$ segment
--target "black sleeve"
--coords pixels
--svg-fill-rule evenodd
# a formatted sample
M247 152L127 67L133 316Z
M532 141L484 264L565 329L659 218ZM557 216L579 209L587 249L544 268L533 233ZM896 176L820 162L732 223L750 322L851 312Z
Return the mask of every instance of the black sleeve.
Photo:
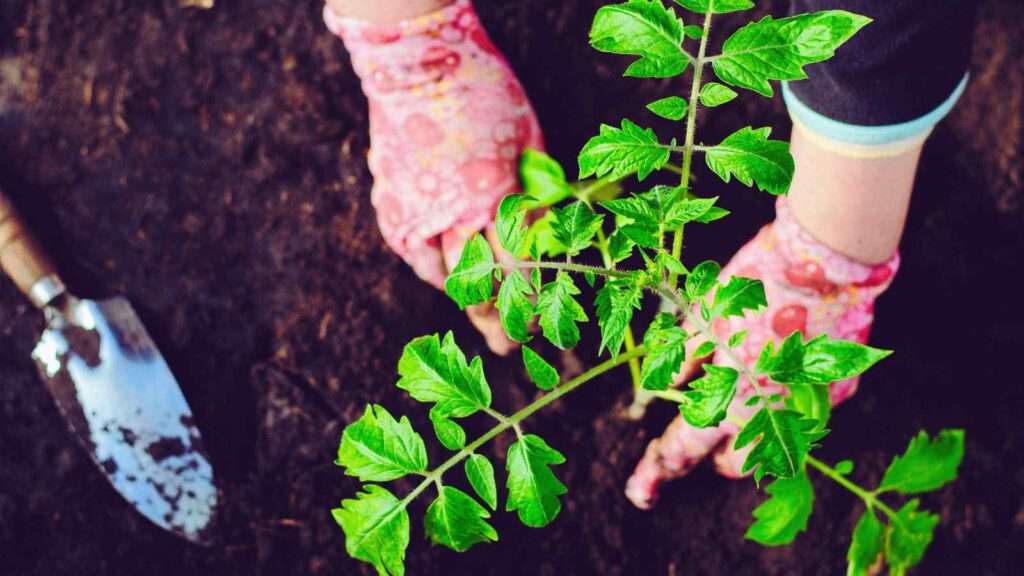
M810 108L832 119L851 124L871 126L895 124L915 119L935 109L949 97L968 70L977 0L791 0L791 14L833 9L843 9L870 17L874 20L839 49L833 60L807 67L809 79L790 83L790 89L799 100Z

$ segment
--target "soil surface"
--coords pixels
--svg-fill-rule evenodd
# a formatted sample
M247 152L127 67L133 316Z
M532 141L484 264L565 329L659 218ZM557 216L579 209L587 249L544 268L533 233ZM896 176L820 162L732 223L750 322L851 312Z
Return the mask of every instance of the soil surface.
M513 411L535 395L516 360L495 359L452 302L419 281L382 243L368 199L366 105L341 43L324 30L316 1L218 0L210 10L182 6L178 0L30 0L0 3L0 185L18 205L77 291L90 296L125 295L132 300L176 373L205 437L222 489L221 544L196 548L148 524L120 499L69 434L28 355L44 322L9 282L0 282L0 573L15 575L250 575L371 574L369 567L350 560L329 510L358 487L332 463L341 431L371 400L412 416L418 429L429 432L424 411L393 386L400 349L410 337L451 328L469 354L483 354L499 407ZM920 574L1019 574L1024 566L1024 386L1016 360L1024 347L1022 117L1024 109L1024 7L1015 0L986 1L978 26L973 81L963 101L926 149L904 246L903 271L879 305L873 343L898 351L865 379L857 396L838 411L821 455L828 460L855 459L857 480L871 483L916 430L963 426L969 433L960 481L923 501L943 518ZM667 488L655 512L638 512L622 497L622 485L646 444L673 416L671 406L657 406L638 424L615 417L627 399L624 373L614 373L531 420L527 426L570 457L558 473L570 488L561 517L547 530L526 529L504 512L495 518L502 542L459 555L428 545L419 526L424 504L416 503L408 566L413 574L839 574L859 505L838 486L820 480L810 530L789 547L770 550L742 539L752 508L761 500L752 483L722 480L706 466ZM627 116L654 124L642 105L669 92L682 93L683 83L620 79L623 61L590 51L584 38L598 0L478 0L479 10L535 101L552 153L567 165L600 122ZM771 214L771 199L740 188L723 189L704 171L699 182L736 213L731 222L688 235L688 259L726 258ZM709 142L750 121L788 130L782 105L747 96L700 128ZM562 362L592 364L597 340L591 331L575 357ZM508 445L504 438L488 452L497 458ZM728 16L717 30L731 29L736 20ZM780 13L782 2L761 2Z

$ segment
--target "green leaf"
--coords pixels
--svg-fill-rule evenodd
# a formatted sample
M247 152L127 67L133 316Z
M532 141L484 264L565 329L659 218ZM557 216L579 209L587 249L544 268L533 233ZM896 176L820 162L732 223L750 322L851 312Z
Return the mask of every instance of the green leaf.
M719 83L711 82L706 84L701 88L700 95L700 100L703 105L712 108L723 105L735 99L738 95L735 91Z
M345 428L338 451L337 464L344 467L347 475L354 476L364 481L390 481L412 473L425 471L428 465L426 449L422 437L414 431L408 419L403 416L399 422L383 407L378 405L368 405L362 417Z
M710 355L715 349L715 343L711 341L705 341L700 344L694 352L693 355L694 358L702 358Z
M733 276L726 285L719 287L715 293L711 311L714 316L725 318L731 316L743 316L745 310L757 311L767 305L763 283L759 280L741 277Z
M854 462L848 458L837 463L834 467L837 473L844 475L849 475L854 469Z
M870 572L870 568L875 565L882 551L883 544L884 528L871 509L867 509L859 519L854 529L850 546L847 553L847 559L848 563L847 576L867 576Z
M676 96L671 96L657 100L647 105L649 110L660 117L675 121L681 120L687 115L688 103L684 98Z
M768 140L771 130L767 127L756 129L745 127L730 135L718 145L705 149L705 160L708 167L726 183L730 182L732 176L748 187L757 186L760 190L775 195L786 194L792 181L795 168L794 161L789 152L789 142Z
M437 497L427 509L424 522L425 532L433 543L443 545L458 552L464 552L476 544L498 541L498 535L494 528L485 521L491 514L467 494L456 488L449 486L442 486Z
M701 26L695 25L688 25L684 27L684 34L687 38L695 40L699 40L703 35L703 30Z
M831 415L831 402L829 386L801 384L789 384L790 395L785 399L786 407L800 413L803 417L815 421L817 429L824 429L827 425Z
M700 263L694 268L686 278L685 287L685 291L689 300L694 301L698 300L706 294L716 285L721 269L720 265L713 261L708 260Z
M581 292L567 272L559 271L554 280L544 285L538 297L537 308L540 314L540 324L543 334L551 343L560 348L565 349L575 347L580 338L580 333L577 323L585 322L589 319L584 310L574 297Z
M463 428L457 423L450 419L446 416L437 412L435 408L430 411L430 419L434 428L435 434L443 446L448 449L454 451L460 450L465 446L466 434Z
M882 359L888 356L891 352L870 347L854 342L830 339L827 335L821 335L806 343L802 342L802 334L795 330L783 342L776 352L772 342L766 343L755 368L760 373L768 376L775 382L791 385L802 385L827 384L859 375Z
M805 65L826 60L834 56L834 51L871 20L862 16L843 11L836 10L804 14L776 20L769 15L759 21L750 23L733 33L723 45L722 54L713 59L712 64L716 75L725 83L754 91L770 98L774 93L769 80L798 80L808 77L803 69Z
M437 334L416 338L406 345L399 363L398 370L401 377L397 384L399 388L407 391L417 401L436 404L432 411L437 411L437 415L458 418L465 417L491 405L491 391L483 371L482 360L477 356L468 365L464 354L455 342L453 334L449 331L441 343Z
M903 574L907 570L919 563L932 540L934 528L939 523L939 517L926 511L918 511L919 500L915 499L905 504L890 521L890 525L886 533L884 546L886 559L890 567L890 572L894 574Z
M734 446L737 450L746 447L760 438L744 462L743 472L754 471L755 481L759 482L765 475L770 474L780 478L791 478L800 472L807 454L817 441L825 435L827 431L815 429L815 421L803 419L799 413L789 410L774 410L763 406L748 422L737 436Z
M670 150L659 142L653 130L641 127L627 119L623 119L621 129L606 125L601 126L599 135L590 139L579 154L580 180L595 174L598 177L622 178L635 172L641 181L653 172L662 168L670 158Z
M527 346L522 346L522 352L523 362L531 381L542 390L550 390L558 385L560 378L556 369L547 362L544 358Z
M555 220L555 214L551 211L547 211L539 218L531 224L528 233L528 238L526 242L536 254L532 255L535 261L541 256L555 257L565 254L565 247L555 237L553 227ZM539 270L535 270L539 275Z
M739 347L743 343L746 338L748 331L746 330L742 330L731 335L728 341L728 347L733 348Z
M599 349L599 354L606 348L612 357L618 356L627 330L632 320L634 311L641 309L642 286L635 275L621 278L609 278L597 293L595 301L596 311L602 337Z
M523 256L526 248L527 230L524 226L526 214L524 196L520 194L513 194L504 197L498 207L495 223L499 240L502 246L510 253L516 256Z
M655 261L656 265L661 269L667 270L671 273L678 275L686 275L689 271L680 260L667 251L660 251L657 255Z
M651 390L666 390L672 382L672 377L679 369L685 357L686 332L676 324L675 318L671 314L659 313L652 322L644 337L644 344L649 349L643 360L641 372L641 384L644 389Z
M709 198L698 198L680 199L671 206L664 219L666 228L673 229L677 228L682 225L694 221L702 221L706 214L714 208L714 204L718 199L716 196Z
M704 370L706 375L689 383L690 390L683 392L684 400L680 406L680 410L685 420L694 427L701 428L716 426L726 417L727 411L735 394L738 372L733 368L711 365L705 365Z
M618 229L628 238L637 245L653 249L658 249L661 247L655 230L636 224L629 224Z
M895 491L902 494L916 494L935 490L956 479L964 450L964 431L959 429L941 431L932 441L924 430L911 440L903 455L894 457L883 477L877 492Z
M520 161L520 175L526 200L524 208L534 209L551 206L558 203L572 195L572 189L567 180L563 169L558 162L543 152L530 148L523 150Z
M530 285L520 272L514 270L507 274L499 290L496 303L500 316L501 324L509 338L520 343L524 343L530 340L529 326L535 312L533 304L528 297L533 293Z
M346 550L351 557L373 564L381 576L404 576L404 560L410 537L409 517L405 505L386 489L376 485L366 485L363 492L358 493L356 499L343 500L340 507L332 510L333 519L340 525L346 536Z
M617 263L626 259L632 255L636 243L618 229L608 237L608 252L610 258L613 263Z
M598 215L585 203L581 201L576 201L563 208L552 208L555 218L553 228L555 237L567 250L568 254L573 256L591 246L593 239L603 222L603 215Z
M464 467L465 473L470 484L478 496L492 509L497 509L497 492L494 469L489 459L485 456L478 454L471 454L465 462Z
M706 224L719 220L729 215L731 211L717 206L712 206L705 214L695 220L698 222Z
M754 5L753 0L673 0L678 4L691 11L698 13L705 14L710 10L715 14L722 14L751 9Z
M494 255L487 240L477 232L467 241L457 264L448 277L445 283L445 292L458 304L461 309L490 300L493 293L493 275L495 268Z
M538 528L547 525L556 518L561 509L561 504L558 497L568 490L555 476L549 466L565 463L565 459L563 455L549 446L542 438L528 433L509 447L506 464L508 473L507 486L509 492L505 511L517 511L519 518L526 526Z
M678 201L679 189L666 186L657 186L646 193L633 195L627 198L621 198L601 203L601 206L620 217L649 230L651 234L657 235L660 227L662 227L670 209Z
M823 335L808 342L805 347L803 363L803 372L808 379L820 382L831 382L848 379L861 374L878 362L891 355L891 351L874 348L851 341L835 340Z
M746 532L745 537L766 546L779 546L791 543L799 532L806 530L808 521L813 509L814 494L812 486L805 472L802 471L794 477L777 479L766 487L766 492L772 497L753 510L755 521Z
M668 8L659 0L630 0L625 3L606 6L599 9L595 16L590 33L590 44L600 52L636 56L640 57L627 68L624 76L664 78L680 75L687 67L689 60L681 48L684 37L683 25L672 9Z
M603 208L630 222L639 224L647 228L652 228L657 229L659 222L659 215L651 204L641 197L637 195L633 195L627 198L622 198L600 203Z

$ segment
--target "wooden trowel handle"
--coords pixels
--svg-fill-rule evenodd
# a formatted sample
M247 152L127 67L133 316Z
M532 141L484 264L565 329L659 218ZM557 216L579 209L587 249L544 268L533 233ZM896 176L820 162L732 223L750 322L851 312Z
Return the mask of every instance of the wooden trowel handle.
M36 285L42 278L51 277L57 282L55 267L25 226L17 212L4 193L0 190L0 267L14 282L20 290L38 306L47 304Z

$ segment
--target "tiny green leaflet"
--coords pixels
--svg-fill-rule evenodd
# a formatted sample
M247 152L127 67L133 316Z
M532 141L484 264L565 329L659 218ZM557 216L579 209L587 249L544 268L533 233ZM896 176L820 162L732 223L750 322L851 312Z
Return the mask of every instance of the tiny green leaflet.
M649 110L660 117L670 120L676 121L681 120L686 116L688 108L688 103L684 98L677 96L671 96L657 100L647 105Z
M445 485L440 488L437 498L431 503L426 512L424 522L425 533L432 542L443 545L458 552L464 552L477 543L493 542L498 540L498 534L486 520L491 514L466 493L454 487Z
M806 530L809 518L813 510L814 491L806 472L801 472L792 477L776 479L764 489L771 497L755 509L753 513L755 521L746 532L745 537L766 546L779 546L791 543L799 532Z
M522 346L522 352L523 362L531 381L539 388L543 390L550 390L559 384L559 375L556 369L552 366L542 357L528 346Z
M404 416L398 421L383 407L378 405L369 405L360 419L345 428L338 451L337 464L345 468L345 473L365 481L387 481L396 479L411 473L425 472L428 465L426 449L422 437L414 431L408 419Z
M540 326L545 337L553 344L563 349L573 348L580 340L580 332L577 324L588 320L586 313L575 297L581 293L569 274L559 271L554 280L544 285L540 292L537 303L537 309L540 314Z
M445 291L462 309L472 305L479 304L490 300L493 293L493 279L495 268L495 262L493 252L487 240L477 232L466 243L456 267L452 270L445 283Z
M391 492L377 485L366 485L356 498L343 500L340 507L332 510L333 517L345 534L346 551L352 557L373 564L381 576L403 576L405 572L404 560L410 537L410 522L405 503L399 501Z
M493 510L497 508L497 492L494 468L490 461L487 457L480 454L472 454L465 460L464 469L468 481L478 496Z
M550 467L566 462L564 456L549 446L541 437L531 434L526 434L509 447L506 462L508 477L507 483L508 495L506 510L517 512L520 519L526 526L538 528L548 525L556 518L561 509L560 496L566 493L567 489L556 477Z

